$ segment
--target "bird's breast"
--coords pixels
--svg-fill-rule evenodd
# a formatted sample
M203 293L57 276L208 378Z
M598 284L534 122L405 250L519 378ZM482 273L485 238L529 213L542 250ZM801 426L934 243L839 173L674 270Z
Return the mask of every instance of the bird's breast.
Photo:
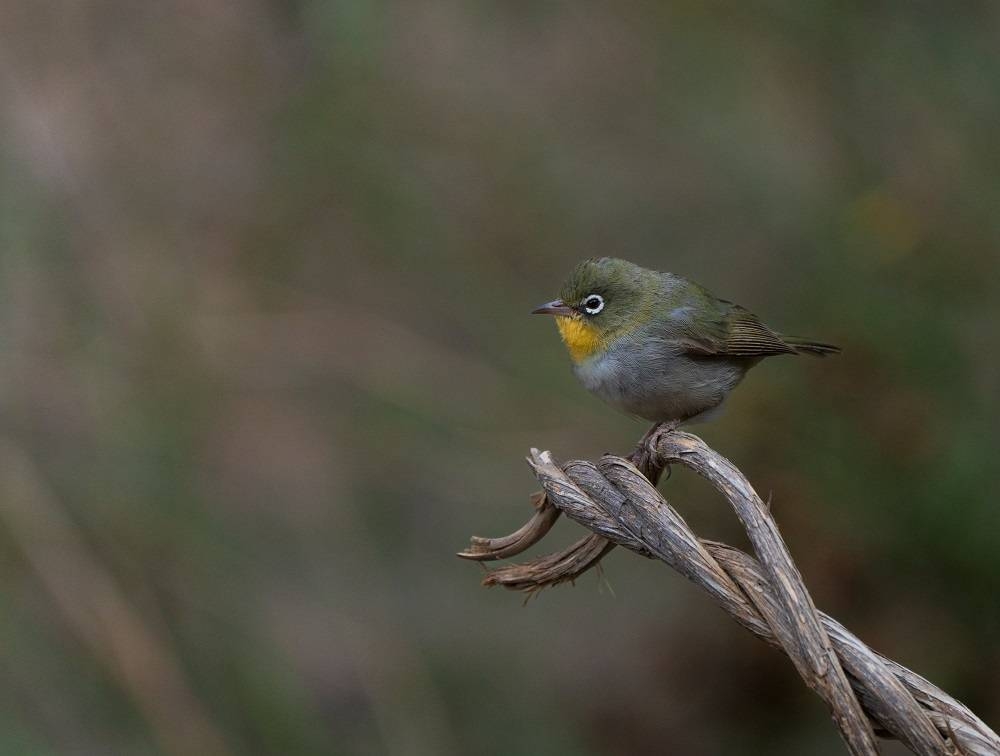
M744 364L725 360L695 360L686 355L678 344L651 337L613 342L603 351L574 364L574 373L587 389L612 405L630 414L656 421L687 419L717 406L740 380L748 367Z
M581 318L577 317L556 317L556 324L562 339L568 350L573 361L578 364L586 360L605 347L604 341L597 330Z

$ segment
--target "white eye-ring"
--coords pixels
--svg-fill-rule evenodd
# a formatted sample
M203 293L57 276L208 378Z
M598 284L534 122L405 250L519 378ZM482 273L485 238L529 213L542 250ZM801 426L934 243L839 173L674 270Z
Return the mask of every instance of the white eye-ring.
M583 307L585 312L590 315L595 315L601 312L606 304L603 297L597 294L590 294L583 300Z

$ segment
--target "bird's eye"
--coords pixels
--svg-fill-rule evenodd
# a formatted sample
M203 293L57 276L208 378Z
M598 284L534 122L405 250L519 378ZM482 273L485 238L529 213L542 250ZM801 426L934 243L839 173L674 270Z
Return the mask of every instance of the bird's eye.
M605 305L604 298L597 294L591 294L586 297L583 302L583 307L585 312L590 315L595 315L601 312Z

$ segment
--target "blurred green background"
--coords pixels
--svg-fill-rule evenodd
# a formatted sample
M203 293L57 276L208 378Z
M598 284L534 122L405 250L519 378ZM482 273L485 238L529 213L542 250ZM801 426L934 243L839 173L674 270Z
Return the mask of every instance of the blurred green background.
M1000 525L996 458L1000 396L1000 5L905 2L636 3L409 0L405 2L9 2L0 7L0 649L0 753L521 754L840 754L843 748L821 702L805 690L787 661L750 636L668 568L617 550L597 573L533 599L480 587L481 568L453 557L471 534L498 535L522 524L535 483L521 458L534 445L566 458L627 451L646 428L606 407L575 384L552 323L526 313L555 294L564 274L582 257L608 253L691 277L784 330L843 344L835 360L772 360L753 371L718 422L695 429L743 469L772 506L817 602L875 647L945 687L995 727L1000 723ZM660 487L702 536L745 544L723 501L680 469ZM541 552L579 538L577 526L562 521Z

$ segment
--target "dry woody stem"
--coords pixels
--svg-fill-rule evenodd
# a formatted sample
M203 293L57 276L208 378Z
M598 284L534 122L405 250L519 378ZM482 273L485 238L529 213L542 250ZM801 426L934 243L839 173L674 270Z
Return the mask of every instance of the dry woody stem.
M474 537L461 557L482 562L515 556L543 539L562 512L592 532L563 551L489 571L483 583L531 593L575 578L596 565L614 546L622 546L642 555L661 560L701 588L741 625L788 656L805 684L824 700L851 754L879 754L879 737L897 739L916 754L1000 755L1000 738L965 706L918 675L875 652L835 620L817 609L766 505L737 468L694 435L665 429L648 434L628 459L607 455L596 464L580 460L558 465L550 453L532 449L528 461L545 492L533 495L535 512L530 521L508 537L492 539ZM683 465L707 479L729 503L748 534L754 556L721 543L699 539L654 485L669 464Z

